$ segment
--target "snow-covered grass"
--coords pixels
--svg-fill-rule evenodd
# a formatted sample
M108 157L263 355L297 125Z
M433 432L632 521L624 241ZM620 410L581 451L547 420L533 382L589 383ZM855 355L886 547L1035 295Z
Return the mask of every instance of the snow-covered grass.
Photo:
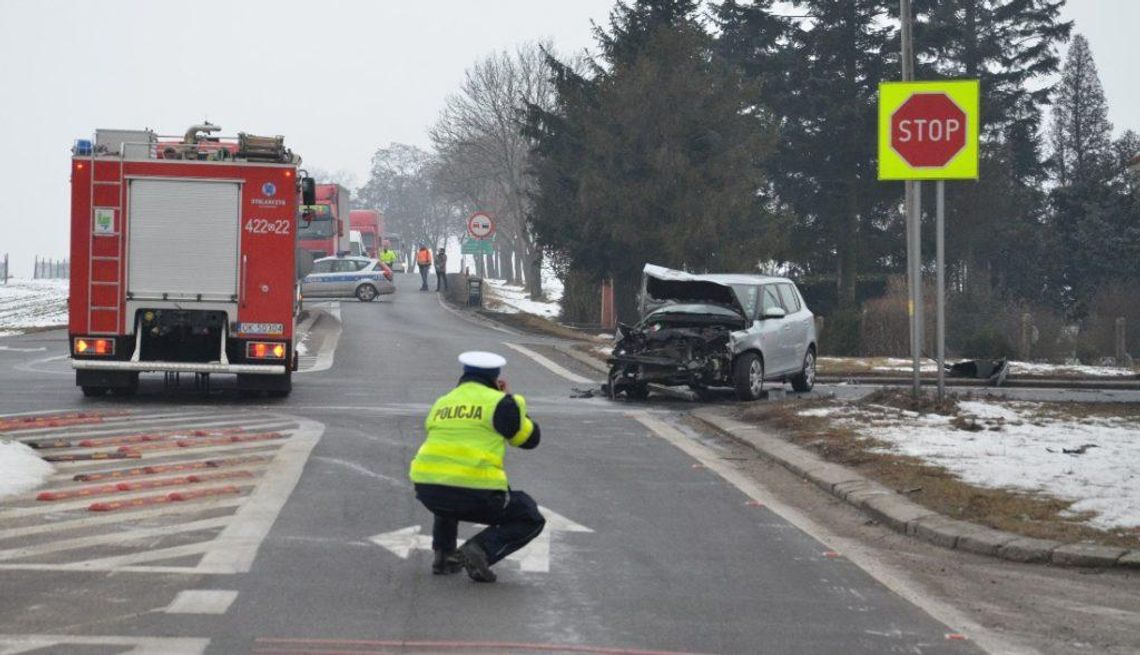
M544 287L547 297L558 296L545 302L531 300L525 287L509 285L505 280L488 279L484 281L490 286L488 297L488 305L490 309L506 313L527 313L550 319L556 319L560 312L558 300L561 296L561 286L548 290Z
M0 498L5 496L23 493L41 485L54 470L51 464L40 459L32 449L23 444L0 439Z
M6 284L0 284L0 337L21 333L23 329L66 325L68 318L67 300L69 289L69 280L32 280L13 278Z
M942 467L966 483L980 487L1044 494L1073 503L1068 511L1074 516L1092 514L1084 522L1100 530L1140 528L1140 416L1077 416L1059 409L1058 404L967 400L958 402L958 416L913 413L882 406L841 405L798 412L802 416L827 416L859 434L889 444L882 452L914 457L932 465Z
M1076 364L1061 364L1011 361L1009 375L1014 377L1021 376L1048 377L1128 377L1140 374L1135 368L1096 366ZM869 372L888 373L911 373L912 364L910 359L883 357L820 357L818 363L821 374L830 375L856 374ZM934 360L925 359L920 362L920 371L932 374L937 373L937 364Z

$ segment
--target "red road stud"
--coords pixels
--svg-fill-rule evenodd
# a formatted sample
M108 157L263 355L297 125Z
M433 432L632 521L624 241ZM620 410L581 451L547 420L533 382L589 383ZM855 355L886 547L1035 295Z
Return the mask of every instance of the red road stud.
M253 473L243 470L205 474L199 474L188 476L188 480L192 483L199 483L217 480L253 478Z
M240 493L240 489L236 486L228 485L228 486L179 492L173 492L168 495L169 500L180 502L207 497Z
M81 424L102 422L105 417L125 415L131 413L126 411L116 412L88 413L84 412L45 416L31 416L0 419L0 432L29 429L36 429L48 427L57 427Z
M60 463L60 462L91 461L113 459L136 459L141 457L141 454L136 452L100 452L96 453L63 455L56 455L46 456L42 458L44 461Z
M958 633L948 633L944 636L946 640L957 641L966 641L969 639L965 635Z
M759 501L753 500L751 500L746 503L747 506L754 507L764 507L764 504Z
M830 550L824 552L823 554L824 558L833 559L841 557L841 555L839 552Z
M117 485L105 485L101 486L57 491L44 491L38 494L36 498L39 501L54 501L72 498L78 498L116 493L118 490Z
M167 495L153 496L128 500L92 503L88 508L88 511L100 512L134 508L145 506L167 503L172 500Z

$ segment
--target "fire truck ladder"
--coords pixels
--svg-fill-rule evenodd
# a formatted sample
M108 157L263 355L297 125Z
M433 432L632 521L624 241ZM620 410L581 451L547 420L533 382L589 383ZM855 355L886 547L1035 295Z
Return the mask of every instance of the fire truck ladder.
M96 166L97 160L94 148L90 157L91 177L89 210L91 211L91 236L88 240L88 299L87 330L88 334L117 334L121 326L121 306L123 299L123 281L124 273L122 265L124 250L124 217L123 213L125 190L124 181L125 157L121 152L118 158L118 175L114 181L98 179ZM111 209L115 212L115 220L110 233L95 233L96 191L97 187L118 188L115 204L100 204L98 208ZM103 330L96 332L92 329L94 312L113 312L115 317L114 326L110 331ZM95 305L95 290L100 287L112 287L115 291L115 303L111 306ZM95 255L95 239L102 238L114 238L116 242L115 255ZM96 261L112 263L115 273L115 280L96 280L94 276Z

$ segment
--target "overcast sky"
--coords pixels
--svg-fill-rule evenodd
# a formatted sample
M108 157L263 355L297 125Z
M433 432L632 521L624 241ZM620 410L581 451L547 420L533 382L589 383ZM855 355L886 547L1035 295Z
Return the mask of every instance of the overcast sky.
M154 129L163 134L180 134L190 125L208 118L228 133L282 134L309 167L352 172L361 183L366 178L371 152L390 141L427 145L426 128L433 122L446 95L459 87L465 69L483 55L528 41L550 39L563 54L593 45L589 20L605 21L613 0L378 0L301 2L257 0L175 2L171 0L0 0L0 123L4 130L0 172L6 194L0 219L0 255L11 254L15 274L29 275L33 255L65 257L68 249L68 151L74 138L88 138L96 128ZM1140 131L1140 86L1135 81L1135 26L1140 24L1140 0L1070 0L1066 13L1089 39L1110 103L1110 117L1118 127Z

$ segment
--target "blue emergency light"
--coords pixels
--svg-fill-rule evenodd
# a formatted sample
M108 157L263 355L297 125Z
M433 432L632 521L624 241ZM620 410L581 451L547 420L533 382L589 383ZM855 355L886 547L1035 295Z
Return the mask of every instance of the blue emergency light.
M90 156L93 152L93 144L91 140L85 139L76 139L72 151L75 156Z

